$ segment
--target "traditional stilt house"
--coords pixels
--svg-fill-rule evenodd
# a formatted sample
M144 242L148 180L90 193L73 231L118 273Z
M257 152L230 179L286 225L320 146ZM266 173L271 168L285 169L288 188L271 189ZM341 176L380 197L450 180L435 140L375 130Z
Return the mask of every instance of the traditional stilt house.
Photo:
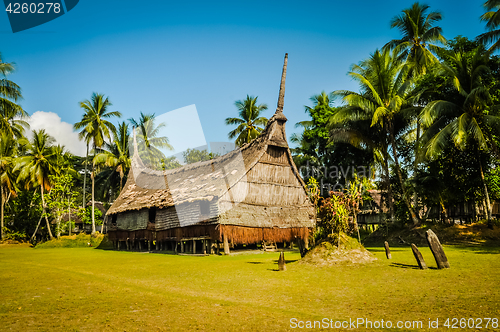
M125 186L117 199L108 211L108 235L118 249L136 247L148 249L155 243L157 249L169 249L178 252L211 253L213 244L223 242L225 252L229 252L229 244L248 244L264 242L290 242L298 239L307 241L308 235L316 220L315 209L306 195L305 185L294 163L286 140L285 127L286 118L283 112L287 58L286 54L283 70L276 113L270 118L266 127L256 139L227 154L212 160L192 164L168 171L159 171L148 169L139 158L136 141L132 161L132 167Z

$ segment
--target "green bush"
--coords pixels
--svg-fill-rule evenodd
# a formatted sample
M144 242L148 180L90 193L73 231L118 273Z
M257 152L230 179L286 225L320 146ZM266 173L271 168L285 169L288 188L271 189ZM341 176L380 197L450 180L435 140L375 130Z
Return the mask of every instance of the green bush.
M58 239L54 239L49 241L38 244L35 248L74 248L91 247L95 247L99 246L104 239L105 235L99 234L93 237L93 236L82 233L78 235L66 236L62 236Z
M24 242L28 238L25 232L19 231L15 231L11 230L6 227L4 227L3 230L3 234L4 238L2 239L5 241L9 241L7 240L13 241Z

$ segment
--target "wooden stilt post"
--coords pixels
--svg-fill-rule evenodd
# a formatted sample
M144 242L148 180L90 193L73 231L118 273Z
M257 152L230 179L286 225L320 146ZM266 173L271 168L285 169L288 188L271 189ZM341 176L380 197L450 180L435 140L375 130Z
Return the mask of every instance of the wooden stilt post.
M126 243L126 249L129 250L130 250L129 238L128 240L127 238Z
M151 242L153 241L147 241L148 243L148 251L151 251Z
M180 243L181 249L181 253L184 253L184 244L182 240Z
M156 250L159 251L160 249L160 241L156 240L155 245L156 243Z
M227 234L223 234L224 248L224 253L225 255L229 255L230 253L229 245L227 236L225 235Z
M195 254L196 254L196 240L193 239L192 242L192 253Z

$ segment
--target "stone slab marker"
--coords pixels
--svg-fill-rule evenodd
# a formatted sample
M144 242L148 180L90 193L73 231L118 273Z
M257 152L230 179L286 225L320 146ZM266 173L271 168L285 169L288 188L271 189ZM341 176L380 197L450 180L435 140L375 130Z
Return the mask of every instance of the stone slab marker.
M448 268L450 268L450 266L441 244L436 234L430 229L426 232L426 236L427 242L436 262L439 269Z
M279 271L286 271L286 264L284 256L284 252L282 251L281 250L278 262L278 267Z
M387 241L385 241L384 244L386 255L387 259L391 259L392 257L390 250L389 245Z
M414 243L411 244L412 251L419 267L421 269L427 269L427 266L424 260L422 255Z

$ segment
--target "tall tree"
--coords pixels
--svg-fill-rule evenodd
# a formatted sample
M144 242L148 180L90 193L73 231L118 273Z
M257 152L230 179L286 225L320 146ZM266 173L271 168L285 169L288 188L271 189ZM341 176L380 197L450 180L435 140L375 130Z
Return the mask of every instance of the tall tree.
M486 26L487 32L482 34L477 37L477 40L481 42L486 45L491 44L490 48L487 50L490 52L497 51L500 47L500 0L489 0L484 3L484 7L487 12L481 16L481 21L486 22Z
M442 28L436 25L442 18L442 14L436 11L428 12L429 6L416 2L409 8L403 10L401 14L394 17L391 21L391 28L397 28L401 34L401 39L396 39L391 41L383 47L393 49L404 58L409 69L409 75L418 78L424 76L430 69L440 63L435 55L441 48L436 44L446 44L446 40L442 35ZM421 130L421 124L417 114L414 114L414 121L416 125L415 131L414 158L413 165L415 175L418 168L418 159L417 157L419 146ZM413 197L415 206L417 201L416 192Z
M14 176L13 171L15 164L15 159L17 152L17 145L13 137L12 137L6 132L1 132L0 135L0 222L0 240L3 240L4 218L4 206L8 201L11 195L16 196L16 180Z
M384 48L394 49L397 54L406 60L407 64L410 68L410 74L417 76L423 74L433 65L439 62L434 54L439 48L436 43L446 44L446 40L442 35L442 28L434 25L443 18L441 13L435 11L428 13L429 6L415 2L411 7L402 11L402 14L394 17L391 21L391 28L396 28L400 31L402 38L393 40L387 43Z
M83 129L83 134L79 137L84 137L86 141L92 141L94 153L94 160L98 148L100 149L104 144L106 138L111 141L111 133L116 130L115 126L110 122L107 119L114 117L120 117L121 113L117 111L110 111L109 108L113 104L103 94L93 93L90 100L85 100L80 102L80 106L85 112L82 120L74 125L74 128L78 130ZM92 187L92 235L96 232L94 215L95 205L95 167L93 162L92 165L91 175Z
M422 121L429 127L423 137L426 144L424 152L427 158L433 158L442 152L447 143L453 142L457 148L463 150L471 148L475 150L484 192L487 208L487 219L491 221L491 207L488 190L484 175L484 166L481 161L481 155L482 151L498 150L498 146L493 136L500 137L500 118L499 105L494 105L489 91L484 87L482 77L488 70L489 52L483 52L480 48L476 48L471 54L461 51L449 51L446 55L443 67L454 87L459 92L459 97L455 101L436 100L429 103L422 112Z
M22 99L21 88L13 82L7 79L7 75L14 71L14 63L7 63L3 62L1 54L0 55L0 76L2 77L0 80L0 130L9 134L10 136L19 138L23 136L25 128L29 128L28 123L23 119L27 117L27 114L17 102Z
M132 118L128 119L134 128L139 151L139 155L143 161L151 168L160 169L162 168L162 162L166 159L163 153L160 149L173 150L173 148L169 143L167 136L160 136L162 132L162 129L166 127L165 123L156 124L156 119L155 114L145 114L141 112L140 117L138 121Z
M25 155L18 158L14 171L19 170L18 182L24 183L25 188L39 186L41 191L42 207L42 212L45 218L50 239L53 238L46 212L46 204L44 196L45 191L49 191L51 188L50 176L56 174L56 166L57 164L56 155L53 144L56 141L42 129L38 131L33 130L33 140L27 144Z
M237 128L231 131L227 136L231 139L237 137L235 144L241 146L246 143L249 143L259 135L267 124L268 119L260 116L263 111L267 110L268 106L264 104L257 105L257 97L247 95L246 99L236 101L235 105L239 111L239 118L226 118L225 121L226 125L237 125Z
M359 65L354 65L349 75L360 84L360 92L344 91L337 91L333 93L342 97L344 102L350 106L336 113L331 120L335 123L342 123L348 121L363 121L370 120L371 126L379 129L387 140L392 152L392 158L402 191L404 200L414 224L418 224L419 220L410 202L402 174L399 159L399 153L396 138L398 132L399 122L404 121L407 114L414 113L416 108L414 104L418 97L411 83L408 79L406 67L403 61L394 53L386 49L382 51L377 51ZM388 152L382 150L386 165L390 157Z
M105 143L104 146L105 150L94 157L94 164L106 166L112 168L114 172L118 173L120 177L120 192L123 187L123 179L128 172L131 166L131 163L129 147L130 136L128 126L125 122L119 124L118 131L113 133L113 140L111 144Z

